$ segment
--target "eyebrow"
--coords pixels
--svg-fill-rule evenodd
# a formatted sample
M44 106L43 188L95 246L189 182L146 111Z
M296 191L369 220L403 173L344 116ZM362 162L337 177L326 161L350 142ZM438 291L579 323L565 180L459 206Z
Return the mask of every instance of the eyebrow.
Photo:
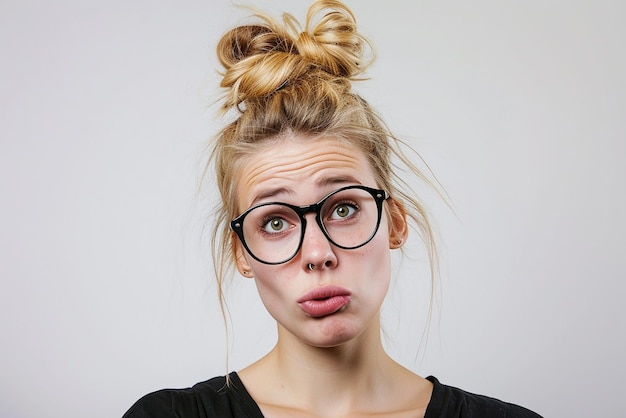
M290 188L281 187L272 188L262 189L255 197L249 206L251 207L255 205L260 201L283 194L293 194L294 190Z
M362 184L355 177L348 175L342 176L324 177L317 181L316 184L317 187L323 187L331 185L350 184Z
M258 203L257 202L283 194L289 195L294 194L294 190L292 188L282 187L277 187L273 188L269 188L260 190L251 203L250 208ZM354 184L362 185L355 177L349 175L341 176L324 177L318 180L315 185L320 188L333 185Z

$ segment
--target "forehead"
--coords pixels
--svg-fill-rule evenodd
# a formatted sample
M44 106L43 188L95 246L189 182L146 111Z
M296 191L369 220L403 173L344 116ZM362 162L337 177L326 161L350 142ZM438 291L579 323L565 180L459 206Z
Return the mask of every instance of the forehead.
M377 186L370 164L362 150L357 146L346 141L330 137L314 137L299 135L289 135L260 144L256 152L244 158L240 163L237 175L236 197L239 209L244 209L255 203L275 197L293 198L296 202L306 198L306 203L326 194L341 185L350 184L363 184L373 187Z

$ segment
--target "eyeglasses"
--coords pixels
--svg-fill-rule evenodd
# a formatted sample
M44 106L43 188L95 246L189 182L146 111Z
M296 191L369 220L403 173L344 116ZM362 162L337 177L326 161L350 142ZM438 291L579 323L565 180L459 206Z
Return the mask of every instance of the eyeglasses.
M295 257L302 245L306 228L306 220L304 215L312 212L316 214L316 222L327 239L334 245L342 249L354 249L364 246L374 237L380 225L383 203L389 196L386 191L358 185L341 188L329 194L317 203L306 206L299 206L278 202L264 203L251 207L231 222L230 227L237 235L246 250L253 258L262 263L273 265L285 263Z

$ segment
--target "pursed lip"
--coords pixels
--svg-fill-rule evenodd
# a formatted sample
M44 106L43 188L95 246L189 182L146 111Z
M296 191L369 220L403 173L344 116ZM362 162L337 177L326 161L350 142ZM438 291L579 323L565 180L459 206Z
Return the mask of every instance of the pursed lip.
M350 300L351 296L350 291L338 286L327 286L314 289L306 293L297 300L300 307L306 314L312 317L323 317L334 313L344 308Z

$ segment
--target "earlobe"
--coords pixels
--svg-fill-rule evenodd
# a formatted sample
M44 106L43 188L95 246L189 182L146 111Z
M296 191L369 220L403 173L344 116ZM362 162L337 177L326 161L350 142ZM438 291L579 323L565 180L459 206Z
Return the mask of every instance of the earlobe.
M245 256L244 251L240 242L236 236L232 236L233 253L237 269L241 275L247 278L252 278L253 276L252 270Z
M408 230L407 215L404 206L400 201L391 198L388 199L389 217L389 245L390 249L396 249L402 247L408 236Z

